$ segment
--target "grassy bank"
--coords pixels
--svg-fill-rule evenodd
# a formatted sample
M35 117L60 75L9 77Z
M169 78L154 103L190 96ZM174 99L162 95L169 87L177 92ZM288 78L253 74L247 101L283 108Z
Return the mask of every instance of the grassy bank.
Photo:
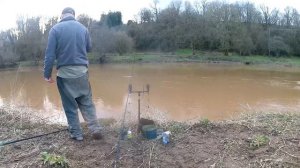
M129 53L121 56L117 54L108 54L100 60L100 56L99 56L94 53L89 53L88 57L91 64L108 63L165 63L188 62L211 63L234 63L250 65L275 65L289 67L300 67L300 57L292 57L294 56L286 57L280 57L266 56L256 55L246 56L242 56L232 53L231 52L228 56L224 56L224 54L219 52L210 52L198 51L193 55L192 51L188 49L182 49L175 52L139 52ZM42 60L38 62L32 61L23 61L0 67L1 68L15 68L19 66L24 67L31 66L44 65Z
M246 114L237 119L228 121L214 122L205 119L192 124L173 122L161 123L158 127L172 132L171 139L171 143L167 145L163 145L160 140L146 140L134 131L133 132L133 139L120 141L120 148L118 167L231 167L287 167L300 167L300 152L298 146L300 138L300 115L291 113L269 113L262 112L258 113ZM4 167L91 167L113 167L116 162L116 156L119 128L118 122L104 122L104 140L98 141L94 140L87 132L86 124L83 124L85 141L79 143L73 141L68 138L68 134L64 132L48 136L1 147L0 152L0 164ZM23 109L15 109L8 107L2 107L0 110L1 131L0 140L4 141L16 139L52 131L63 128L64 126L50 124L38 117L31 115ZM132 125L132 130L136 128Z
M188 62L211 63L221 63L225 62L232 63L238 63L250 65L266 64L288 66L293 66L300 67L300 57L274 57L254 55L248 56L241 56L234 54L229 54L228 56L224 56L223 53L213 52L197 52L194 56L191 50L178 50L177 52L171 53L152 52L126 54L122 56L116 55L108 55L104 58L104 62L109 63L150 63L179 62ZM95 58L95 57L92 53L89 57L92 63L99 63L99 58Z

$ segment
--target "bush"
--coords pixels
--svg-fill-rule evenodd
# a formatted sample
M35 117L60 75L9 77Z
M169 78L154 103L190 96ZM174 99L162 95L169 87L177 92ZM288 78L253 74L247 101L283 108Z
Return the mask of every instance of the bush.
M122 54L127 53L131 51L133 47L134 44L132 39L123 32L119 32L115 34L115 47L114 47L116 52L120 55L124 55Z

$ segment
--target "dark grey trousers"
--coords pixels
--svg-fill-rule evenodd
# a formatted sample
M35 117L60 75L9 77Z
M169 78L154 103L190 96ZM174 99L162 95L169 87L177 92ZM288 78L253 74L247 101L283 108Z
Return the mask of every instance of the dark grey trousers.
M57 77L57 84L59 92L61 97L62 103L67 118L70 134L71 132L71 137L82 137L82 130L80 124L78 113L78 107L84 119L88 123L88 127L91 133L95 133L100 132L101 128L99 123L97 120L96 112L94 104L92 100L92 94L89 79L88 72L84 76L77 78L65 78Z

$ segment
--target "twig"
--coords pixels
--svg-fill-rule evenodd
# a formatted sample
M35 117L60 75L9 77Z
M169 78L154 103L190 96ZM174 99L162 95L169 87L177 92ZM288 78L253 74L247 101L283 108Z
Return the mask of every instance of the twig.
M17 158L16 158L12 161L18 161L22 160L26 158L32 157L38 155L40 152L38 148L35 149L31 152L27 154L22 155Z
M300 159L300 157L298 156L293 155L281 149L279 149L279 150L292 157L298 159Z
M144 163L144 158L143 156L143 161L141 165L137 167L140 168Z
M246 127L250 130L253 131L253 129L249 126L245 124L241 123L239 124Z
M18 162L14 168L17 168L19 164Z
M299 167L300 167L300 165L299 164L294 162L285 161L282 163L285 163Z
M120 157L120 161L121 160L126 157L133 157L135 155L131 154L126 154L128 155L122 155L124 156Z
M114 147L113 150L107 155L103 154L100 158L101 160L104 156L106 158L110 156L110 155L116 151Z
M272 156L276 155L277 153L277 152L281 150L281 148L285 147L285 145L281 146L277 149L276 150Z
M150 155L149 164L149 168L151 167L151 162L153 151L155 144L153 144L152 148L150 150Z
M189 127L185 130L184 131L186 134L193 126L193 125Z
M145 147L143 145L142 150L143 151L142 154L144 154L145 152ZM144 157L142 157L143 159L143 161L141 165L137 167L139 168L143 165L145 160L144 161ZM144 155L142 155L142 156L143 156Z

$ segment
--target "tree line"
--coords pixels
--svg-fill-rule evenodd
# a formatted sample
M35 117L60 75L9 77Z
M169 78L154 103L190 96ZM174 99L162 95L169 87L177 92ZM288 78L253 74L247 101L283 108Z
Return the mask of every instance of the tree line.
M188 1L174 0L164 9L158 9L159 0L153 0L153 3L147 8L142 8L135 18L125 23L122 22L122 13L118 11L114 12L109 12L100 16L98 21L84 14L78 15L77 20L86 26L90 31L93 47L93 52L92 56L94 60L104 61L107 54L122 54L133 51L154 51L173 52L179 49L191 49L195 55L197 50L223 52L226 56L230 53L236 53L242 56L249 55L290 56L300 56L300 14L294 7L287 7L282 11L264 6L256 7L255 3L247 2L241 2L231 3L220 1L197 0L193 3ZM54 17L46 20L40 17L35 17L29 18L19 17L17 21L17 27L0 33L0 66L5 64L14 63L20 61L34 61L37 63L43 59L49 31L53 25L59 22L58 18Z

